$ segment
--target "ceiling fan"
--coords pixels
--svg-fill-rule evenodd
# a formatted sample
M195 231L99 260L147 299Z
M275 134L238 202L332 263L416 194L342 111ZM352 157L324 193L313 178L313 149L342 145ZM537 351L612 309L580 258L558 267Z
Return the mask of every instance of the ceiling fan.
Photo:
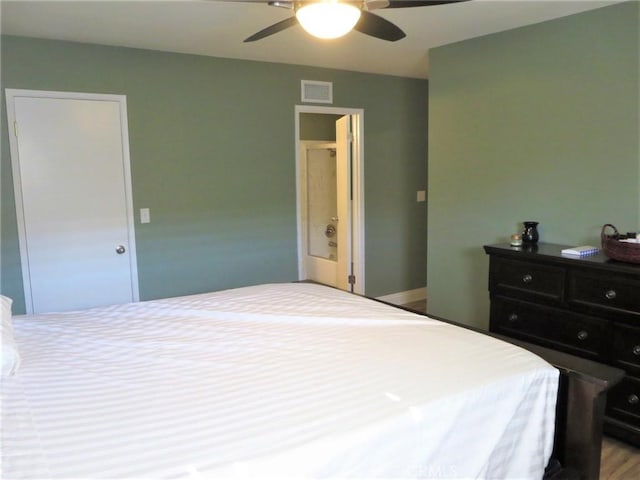
M245 39L244 42L254 42L299 24L311 34L320 38L337 38L344 35L353 29L370 36L387 41L398 41L407 35L397 26L384 18L371 12L378 9L420 7L463 2L469 0L239 0L254 3L264 3L270 6L288 9L294 12L293 16L265 28Z

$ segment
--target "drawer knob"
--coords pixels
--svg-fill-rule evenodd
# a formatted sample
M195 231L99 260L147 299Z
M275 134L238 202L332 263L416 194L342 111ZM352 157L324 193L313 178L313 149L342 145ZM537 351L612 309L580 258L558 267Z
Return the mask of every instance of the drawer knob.
M627 399L628 403L631 405L636 405L640 402L640 398L635 394L631 394Z
M518 319L518 315L516 313L512 313L508 316L508 320L511 322L516 322Z
M609 300L611 300L615 299L617 295L616 291L611 289L605 292L605 298Z
M584 330L582 330L578 332L577 336L578 340L584 341L585 340L588 338L588 332Z
M525 283L530 283L533 279L532 275L528 274L525 274L522 278L522 282Z
M640 356L640 345L635 345L632 350L632 353L637 356Z

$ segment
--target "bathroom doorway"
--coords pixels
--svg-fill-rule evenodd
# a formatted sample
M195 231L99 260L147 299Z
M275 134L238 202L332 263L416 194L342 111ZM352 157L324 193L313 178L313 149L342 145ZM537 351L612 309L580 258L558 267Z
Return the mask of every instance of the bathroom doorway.
M296 144L298 252L299 279L314 281L357 293L364 294L364 215L362 161L362 136L363 110L347 108L296 106Z

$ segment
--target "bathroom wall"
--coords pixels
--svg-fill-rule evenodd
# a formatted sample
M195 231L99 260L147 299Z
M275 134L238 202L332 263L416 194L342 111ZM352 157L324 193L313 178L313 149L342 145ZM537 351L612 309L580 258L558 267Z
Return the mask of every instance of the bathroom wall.
M337 216L336 159L335 149L310 147L306 151L306 199L308 234L308 250L311 255L333 260L337 260L337 247L330 245L330 241L337 242L336 235L329 237L325 234L326 228L330 224L337 228L337 223L331 219Z

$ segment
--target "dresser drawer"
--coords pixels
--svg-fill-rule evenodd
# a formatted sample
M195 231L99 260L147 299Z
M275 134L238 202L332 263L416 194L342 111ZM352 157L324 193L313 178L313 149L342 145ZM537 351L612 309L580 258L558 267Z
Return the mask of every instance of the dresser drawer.
M612 359L612 363L617 366L624 369L631 374L640 377L640 328L628 327L630 326L615 324L613 330Z
M544 298L560 302L564 294L565 268L531 262L492 257L490 261L490 290L494 293L500 293L535 298Z
M627 376L616 386L611 389L607 396L607 414L614 418L619 419L640 428L640 379L633 377Z
M602 361L606 353L606 346L608 341L607 328L608 323L600 319L572 313L567 311L499 297L493 297L491 304L491 311L490 324L491 331L570 353L581 357Z
M572 269L569 273L569 284L567 300L571 303L601 310L607 310L611 312L631 314L640 317L640 280L625 276L601 272L594 272Z

